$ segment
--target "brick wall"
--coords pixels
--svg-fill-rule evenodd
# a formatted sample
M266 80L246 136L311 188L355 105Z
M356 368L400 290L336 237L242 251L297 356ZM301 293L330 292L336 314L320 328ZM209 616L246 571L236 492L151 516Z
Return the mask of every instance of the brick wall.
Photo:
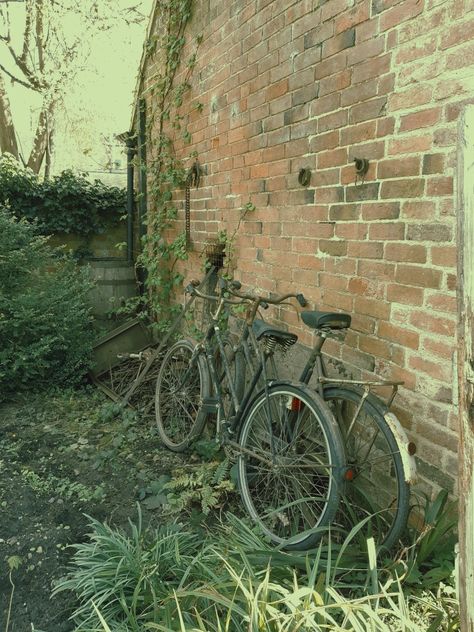
M195 0L194 16L187 32L188 43L184 58L195 50L194 35L204 34L182 112L193 139L187 144L176 134L176 152L190 165L189 154L195 150L206 174L191 195L193 252L184 267L186 279L200 274L200 250L223 227L232 233L238 222L240 210L250 199L257 209L242 222L236 237L236 275L243 283L266 292L303 291L314 308L349 311L353 316L353 326L344 344L330 340L326 346L331 355L349 364L353 376L373 372L386 378L403 379L406 385L398 399L397 412L418 446L418 466L424 481L452 488L456 472L457 429L455 379L456 281L456 179L457 123L463 104L474 101L474 0ZM303 345L311 345L311 336L291 310L281 310L276 316L282 324L297 332ZM152 57L142 66L142 87L149 106L156 63ZM355 184L354 157L368 158L370 167L364 183ZM303 167L312 169L310 186L298 185L298 171ZM181 209L176 230L183 230L184 213ZM184 194L179 190L175 195L182 210Z

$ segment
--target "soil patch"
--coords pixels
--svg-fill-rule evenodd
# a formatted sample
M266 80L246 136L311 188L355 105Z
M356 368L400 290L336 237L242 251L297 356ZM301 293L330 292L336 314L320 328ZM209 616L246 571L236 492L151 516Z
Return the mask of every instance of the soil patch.
M63 593L51 598L51 587L65 572L74 550L70 545L87 539L88 516L121 527L127 527L129 518L136 519L138 501L144 498L144 490L149 483L182 462L182 457L162 448L155 433L153 419L130 411L117 415L117 407L94 388L35 396L0 407L0 630L4 630L9 615L9 632L66 632L75 628L69 618L74 607L70 594ZM154 525L160 520L160 509L151 511L142 503L143 523Z

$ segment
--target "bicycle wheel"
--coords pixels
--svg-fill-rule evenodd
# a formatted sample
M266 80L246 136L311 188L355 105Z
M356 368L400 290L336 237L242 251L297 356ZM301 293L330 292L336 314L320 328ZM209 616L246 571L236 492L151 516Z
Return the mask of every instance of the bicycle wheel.
M365 546L366 538L372 536L378 546L390 549L396 544L407 523L409 508L410 485L405 479L404 469L399 447L391 429L384 417L385 407L374 395L369 395L360 408L362 392L356 389L336 386L324 389L324 398L332 412L340 428L346 454L346 481L344 486L340 508L334 520L334 524L341 526L341 532L346 535L357 524L367 518L366 523L359 533Z
M210 384L208 369L205 359L202 355L197 355L191 364L194 346L189 340L180 340L169 349L164 358L157 378L155 402L155 412L159 435L164 444L172 450L179 452L184 451L189 445L191 441L201 433L206 421L207 414L203 408L203 400L209 396Z
M339 501L339 485L344 457L339 430L335 421L323 400L303 385L280 383L269 388L268 401L265 392L260 393L250 405L240 432L240 444L243 449L238 461L238 480L243 503L249 514L273 543L289 550L303 550L313 547L321 537L323 528L330 524L336 512Z

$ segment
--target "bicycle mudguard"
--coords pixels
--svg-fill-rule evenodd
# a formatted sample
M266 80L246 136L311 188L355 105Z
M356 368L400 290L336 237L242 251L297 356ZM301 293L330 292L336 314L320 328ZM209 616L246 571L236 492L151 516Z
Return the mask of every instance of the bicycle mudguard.
M391 431L399 449L400 455L403 465L405 482L409 484L414 484L417 479L417 472L415 459L413 455L410 451L409 446L415 445L409 441L404 429L395 414L391 412L385 412L384 418Z

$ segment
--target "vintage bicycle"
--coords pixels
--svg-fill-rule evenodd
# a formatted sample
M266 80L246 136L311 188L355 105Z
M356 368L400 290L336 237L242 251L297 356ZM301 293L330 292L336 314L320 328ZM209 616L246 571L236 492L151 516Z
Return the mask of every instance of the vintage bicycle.
M401 423L390 409L399 388L404 382L378 379L358 380L329 376L322 352L325 341L331 336L344 334L351 325L350 314L319 311L301 311L301 319L314 333L314 346L298 379L302 383L311 386L327 404L336 420L343 443L344 455L343 481L338 484L341 494L341 504L332 522L333 537L337 537L338 530L343 539L351 529L363 523L359 533L363 539L372 536L379 547L390 549L398 542L407 524L410 507L411 487L416 478L415 444L409 441ZM376 395L373 391L382 388L389 392L385 401ZM229 286L229 293L236 298L244 296L233 286ZM253 327L256 332L263 325L262 321L254 320ZM243 344L246 348L252 344L252 339L245 335ZM274 375L280 372L272 362ZM246 349L246 358L252 354ZM348 372L346 367L342 367L344 374Z
M242 294L234 298L229 298L224 284L218 297L202 293L194 282L187 287L188 293L215 303L216 307L203 340L197 343L186 339L180 340L171 346L163 359L157 380L155 406L158 430L163 443L172 450L183 451L200 435L207 421L214 418L217 443L234 453L237 460L238 485L243 503L249 515L274 544L290 550L307 549L315 545L325 527L332 522L340 502L340 483L343 479L344 453L339 429L332 414L320 395L303 384L269 378L267 368L277 346L292 346L298 336L265 324L252 328L257 312L262 304L280 305L293 298L304 304L303 295L291 294L270 298ZM231 349L220 325L222 314L228 307L247 303L248 309L240 339ZM251 375L244 379L242 360L252 349L253 357L251 361Z

